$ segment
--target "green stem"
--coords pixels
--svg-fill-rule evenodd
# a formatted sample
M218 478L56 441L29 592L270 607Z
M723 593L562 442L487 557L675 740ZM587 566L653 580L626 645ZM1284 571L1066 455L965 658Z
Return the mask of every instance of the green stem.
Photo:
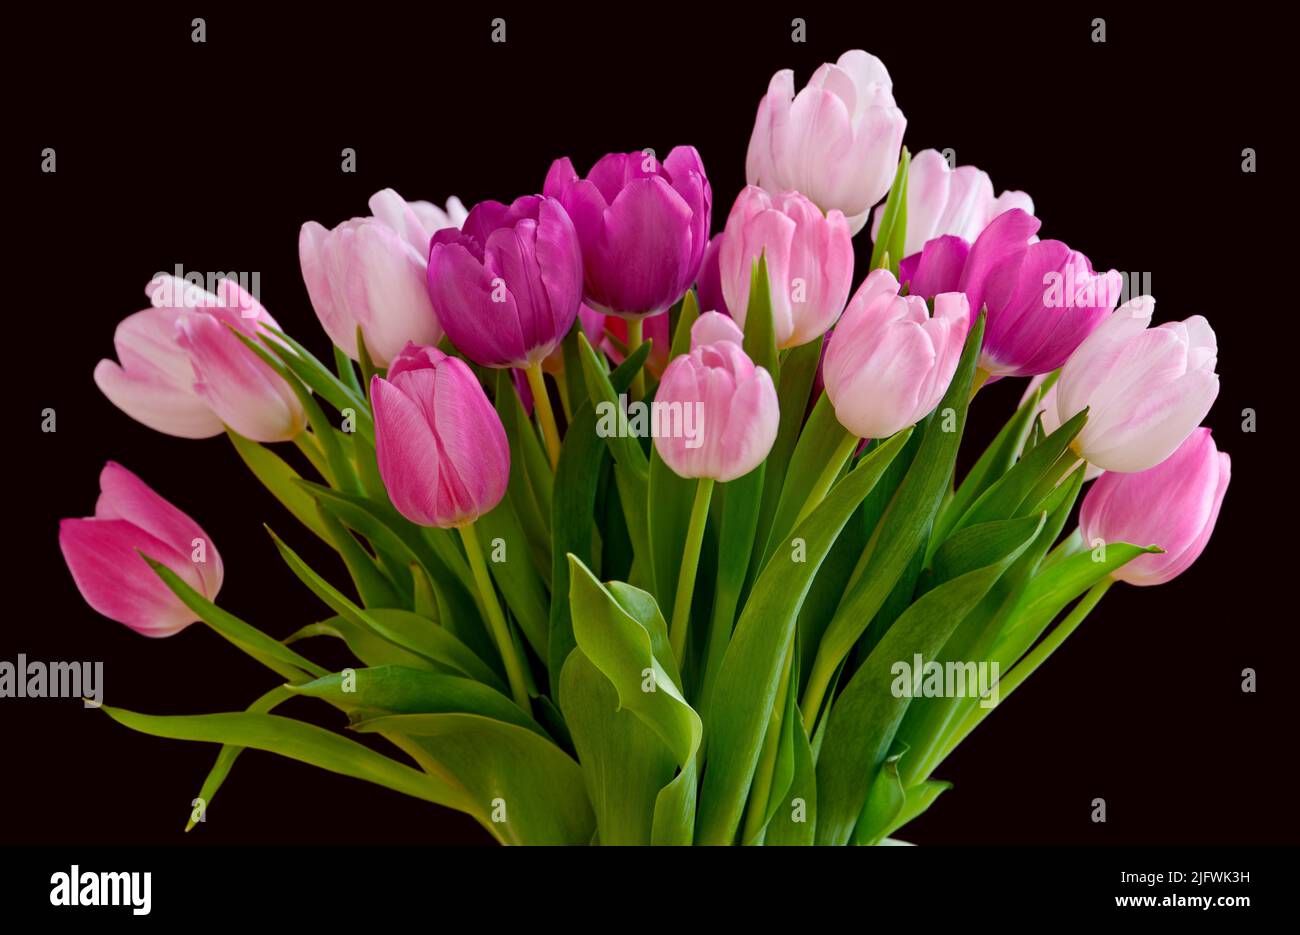
M626 352L626 356L631 356L643 342L643 318L627 318L627 331L628 335ZM645 391L644 366L636 372L630 388L632 400L644 399Z
M976 728L989 713L1004 702L1009 695L1045 661L1086 618L1116 580L1108 576L1091 588L1065 619L1044 638L1004 677L997 681L998 701L992 706L976 705L957 728L941 746L939 751L918 775L923 780Z
M483 555L477 535L472 524L467 524L458 528L466 550L473 577L480 596L490 630L504 663L510 688L517 704L526 712L531 713L531 707L521 662L516 652L506 619L497 598Z
M682 664L695 581L714 480L703 476L698 481L690 518L681 566L678 580L670 629L670 644L677 663Z
M560 439L540 362L531 365L524 370L533 399L535 413L542 430L549 459L553 470L557 467L560 451Z

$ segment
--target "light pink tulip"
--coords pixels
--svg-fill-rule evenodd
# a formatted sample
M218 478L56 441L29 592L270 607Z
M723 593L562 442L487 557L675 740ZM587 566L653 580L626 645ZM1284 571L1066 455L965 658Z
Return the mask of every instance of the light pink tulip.
M738 324L728 316L716 311L711 311L700 314L691 327L691 348L723 340L732 342L743 348L743 332Z
M743 476L763 462L775 441L779 417L777 396L771 376L764 368L756 367L737 342L729 338L695 345L690 353L674 358L666 369L652 405L670 416L655 419L656 424L668 430L656 432L654 443L664 462L677 474L688 479L705 477L724 482ZM713 329L706 323L702 333Z
M950 168L948 162L937 150L929 149L919 153L911 160L908 178L905 253L899 260L919 252L930 239L947 235L957 236L972 244L993 218L1012 208L1019 208L1032 216L1034 209L1032 199L1022 191L1005 191L995 198L992 181L986 172L969 165ZM872 239L876 240L885 205L879 205L873 214Z
M311 220L302 226L299 241L299 254L302 271L312 305L331 340L354 360L359 358L355 333L360 326L369 354L378 365L387 366L408 342L433 345L443 336L427 291L427 265L433 225L444 220L417 210L389 188L369 199L373 217L354 218L330 230Z
M863 228L870 210L888 191L896 173L906 119L895 105L889 74L880 60L860 49L845 52L835 64L822 64L796 97L792 70L777 71L759 105L746 160L746 180L771 192L800 191L827 213L834 208L845 214L852 234Z
M289 386L230 332L231 326L249 337L259 337L261 324L278 327L266 310L233 279L220 279L214 294L174 276L158 276L145 287L153 307L128 317L118 326L114 342L121 363L102 359L93 373L98 387L117 407L150 428L179 437L203 439L223 432L223 423L254 440L267 442L292 439L305 425L305 413Z
M60 520L59 545L76 584L86 602L98 612L147 636L160 637L174 634L198 619L141 558L141 553L161 563L207 599L214 600L224 579L221 558L205 532L188 516L159 495L134 474L114 462L107 463L100 475L100 495L92 518Z
M1150 469L1172 454L1208 412L1219 391L1216 337L1205 318L1198 316L1149 328L1155 300L1141 295L1122 305L1080 344L1064 366L1056 386L1057 419L1063 421L1089 406L1088 421L1072 445L1080 457L1108 471L1135 472Z
M719 270L725 303L743 328L748 308L752 270L760 255L765 256L777 348L800 346L821 336L839 317L850 293L854 258L850 230L842 212L832 209L824 216L819 208L796 190L775 195L750 184L739 194L726 223L719 255Z
M1211 537L1230 478L1231 464L1229 456L1217 450L1208 428L1200 427L1193 430L1174 453L1154 467L1135 473L1106 473L1093 486L1084 499L1080 512L1080 529L1085 544L1126 542L1136 545L1156 545L1164 549L1163 554L1146 554L1135 558L1113 573L1115 579L1141 586L1165 583L1183 572L1196 560Z
M407 346L394 360L386 379L376 376L371 381L379 472L393 504L406 518L420 525L447 528L466 525L494 508L505 494L509 472L510 454L503 425L472 371L460 360L431 347Z
M886 269L873 270L853 297L827 345L822 370L825 389L841 424L859 438L885 438L914 423L930 412L944 395L953 377L969 326L969 309L964 293L942 293L934 298L934 313L931 317L924 298L898 295L898 282Z

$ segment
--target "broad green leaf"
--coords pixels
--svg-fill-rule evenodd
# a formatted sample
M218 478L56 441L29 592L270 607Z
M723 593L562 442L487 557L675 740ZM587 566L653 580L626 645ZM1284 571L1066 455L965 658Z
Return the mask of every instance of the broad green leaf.
M818 816L817 839L818 844L847 844L908 706L911 697L893 692L896 662L913 660L918 653L925 660L934 660L960 621L975 607L996 581L1036 537L1047 517L1043 515L1007 521L1007 530L1017 532L1002 539L1006 550L987 564L968 570L953 563L958 575L922 596L895 622L837 698L829 713L826 736L818 760ZM974 560L988 560L987 553Z
M701 843L729 845L734 840L772 711L786 652L792 638L799 610L813 578L845 523L907 440L910 431L904 430L876 449L832 489L824 501L793 532L806 543L806 562L771 562L755 582L722 663L710 708L708 766L704 776L698 839Z
M539 658L546 658L549 641L549 596L528 555L528 542L508 496L488 513L480 516L476 523L487 566L528 643Z
M647 845L652 841L656 799L661 789L672 781L678 766L670 750L648 725L628 709L621 707L615 686L587 658L579 648L572 651L561 672L562 709L573 738L595 816L601 845Z
M568 554L572 553L589 566L593 562L592 529L601 459L607 455L606 447L595 431L596 421L594 411L589 401L584 401L576 410L565 437L556 471L552 523L553 549L552 594L558 597L550 601L550 640L548 662L553 697L558 702L559 676L564 663L575 646L569 600L563 598L570 590ZM611 373L611 382L617 392L625 392L641 365L638 355L633 355Z
M859 821L858 828L863 833L854 832L853 844L871 843L878 844L928 809L941 793L952 787L952 783L940 781L928 780L905 790L902 806L891 822L883 830L873 829Z
M765 832L764 843L771 846L813 845L816 823L816 778L814 757L807 733L801 720L797 716L792 718L793 756L794 774L783 797L774 796L770 803L771 811Z
M896 753L886 758L877 779L870 787L862 813L858 820L852 839L854 844L875 845L887 835L889 829L894 828L906 802L906 793L899 778L898 761L903 753Z
M588 844L596 827L580 765L553 743L526 728L473 714L440 713L428 714L387 715L353 724L357 731L403 735L411 739L421 752L417 760L429 773L447 777L458 790L467 811L504 844L565 845Z
M200 594L166 566L146 555L141 556L180 600L205 623L230 642L289 681L294 682L306 681L310 676L322 676L327 671L256 628L225 611Z

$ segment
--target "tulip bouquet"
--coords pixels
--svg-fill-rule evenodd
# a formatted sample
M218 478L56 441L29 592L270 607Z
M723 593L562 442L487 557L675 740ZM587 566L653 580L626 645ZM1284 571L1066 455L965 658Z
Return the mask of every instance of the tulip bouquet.
M822 67L796 95L791 72L778 72L760 104L747 156L748 183L711 239L712 190L697 151L611 153L581 177L567 158L554 162L537 195L444 210L380 191L364 219L301 228L300 258L310 300L334 348L323 363L230 279L211 292L168 276L149 284L150 307L124 320L94 378L107 397L137 421L183 439L226 434L250 471L303 527L274 541L302 593L301 629L280 640L217 606L222 558L198 524L117 463L105 467L94 517L63 521L59 541L75 582L93 609L148 636L168 636L199 620L273 673L244 712L165 717L106 708L113 720L148 734L222 745L191 816L200 819L244 748L270 751L470 814L503 844L871 844L886 841L948 787L933 775L946 756L1080 625L1115 581L1156 585L1184 571L1207 543L1229 480L1229 462L1200 425L1217 393L1215 334L1200 316L1152 327L1153 301L1142 295L1119 305L1122 280L1059 241L1038 239L1032 201L1019 191L995 196L987 174L901 148L905 123L880 60L855 50ZM955 466L969 407L986 381L1032 377L1020 407L962 477ZM284 700L316 698L346 715L347 730L333 731L273 712ZM336 552L350 581L332 581L299 556L300 540L314 535ZM855 291L853 241L874 209L871 264ZM356 661L333 671L313 659L312 647L337 640Z

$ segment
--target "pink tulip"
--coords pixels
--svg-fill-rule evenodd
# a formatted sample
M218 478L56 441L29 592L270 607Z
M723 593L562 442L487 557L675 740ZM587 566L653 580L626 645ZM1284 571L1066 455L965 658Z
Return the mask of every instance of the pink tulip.
M373 217L354 218L330 230L311 220L302 226L299 239L299 256L304 280L314 309L331 341L355 360L360 358L355 334L360 326L369 356L380 366L386 366L408 342L435 344L443 335L427 292L426 273L430 241L433 234L419 213L391 189L384 189L369 199Z
M719 257L720 278L727 306L743 328L748 308L752 270L760 255L765 257L777 347L782 349L802 345L819 337L836 322L847 301L853 275L853 248L848 225L841 211L832 209L824 217L819 208L796 190L774 195L752 185L745 188L738 197L727 220Z
M708 240L712 201L711 189L699 154L692 146L677 146L660 162L651 151L607 154L596 163L585 178L579 178L569 158L555 160L544 182L544 195L558 199L574 224L581 246L586 303L600 311L635 318L661 313L677 302L697 279Z
M65 561L83 598L94 610L149 637L171 636L198 619L143 560L141 553L166 566L193 589L213 601L223 581L223 564L216 549L202 529L189 517L116 462L108 462L100 474L100 494L93 517L81 519L68 518L60 521L59 542Z
M710 311L699 315L691 328L691 348L720 341L730 341L743 348L743 332L738 324L730 317L718 312Z
M900 278L909 284L909 293L929 298L940 292L956 290L966 293L973 315L983 308L987 309L986 330L978 366L993 377L1038 375L1057 369L1110 312L1119 298L1124 281L1118 272L1095 273L1088 258L1059 241L1035 241L1040 222L1020 209L1010 209L994 218L971 246L957 236L941 236L929 241L921 252L900 264Z
M852 234L865 225L870 210L888 191L896 172L906 120L894 103L890 75L879 59L859 49L845 52L835 64L822 64L796 97L792 70L777 71L758 109L746 159L747 182L773 192L800 191L825 212L837 209L845 216Z
M460 360L431 347L407 346L394 360L385 379L376 375L371 382L379 472L393 504L404 517L417 524L447 528L467 525L496 506L505 494L510 464L509 447L501 421L472 371Z
M858 438L885 438L918 421L934 408L947 390L954 374L969 326L969 311L966 298L962 293L944 293L935 297L932 317L923 298L898 295L899 283L887 270L879 269L867 276L843 315L826 350L822 371L825 389L840 423Z
M656 433L655 445L664 462L678 475L687 478L706 478L726 482L747 474L765 460L775 440L778 423L778 403L772 378L764 368L757 367L733 339L695 345L690 353L674 358L665 372L652 406L672 408L660 410L671 414L658 424L668 424L670 431Z
M251 439L264 442L289 440L301 432L306 422L304 410L290 387L231 332L231 327L249 337L259 337L261 324L278 327L266 310L233 279L221 279L214 294L174 276L158 276L145 289L154 307L128 317L119 326L114 340L121 362L101 361L95 369L95 382L111 401L130 416L156 430L181 437L198 438L220 434L224 424Z
M937 150L929 149L919 153L911 160L908 178L905 249L902 259L920 252L929 240L946 235L959 237L969 243L974 242L993 219L1011 208L1019 208L1031 216L1034 210L1032 199L1021 191L1006 191L996 198L989 174L969 165L950 168L948 162ZM882 204L875 209L871 239L876 239L884 209Z
M1230 456L1218 451L1207 427L1195 428L1173 454L1152 468L1134 473L1106 473L1091 487L1080 510L1080 529L1085 544L1127 542L1137 545L1158 545L1164 554L1145 554L1133 559L1113 573L1113 578L1140 586L1161 584L1175 578L1190 566L1202 552L1213 531L1230 478Z
M1219 391L1216 338L1207 321L1201 315L1149 329L1155 301L1148 296L1139 296L1121 306L1081 343L1062 370L1056 386L1057 418L1063 421L1089 406L1088 421L1071 445L1081 458L1108 471L1137 472L1152 468L1173 453L1208 412Z

